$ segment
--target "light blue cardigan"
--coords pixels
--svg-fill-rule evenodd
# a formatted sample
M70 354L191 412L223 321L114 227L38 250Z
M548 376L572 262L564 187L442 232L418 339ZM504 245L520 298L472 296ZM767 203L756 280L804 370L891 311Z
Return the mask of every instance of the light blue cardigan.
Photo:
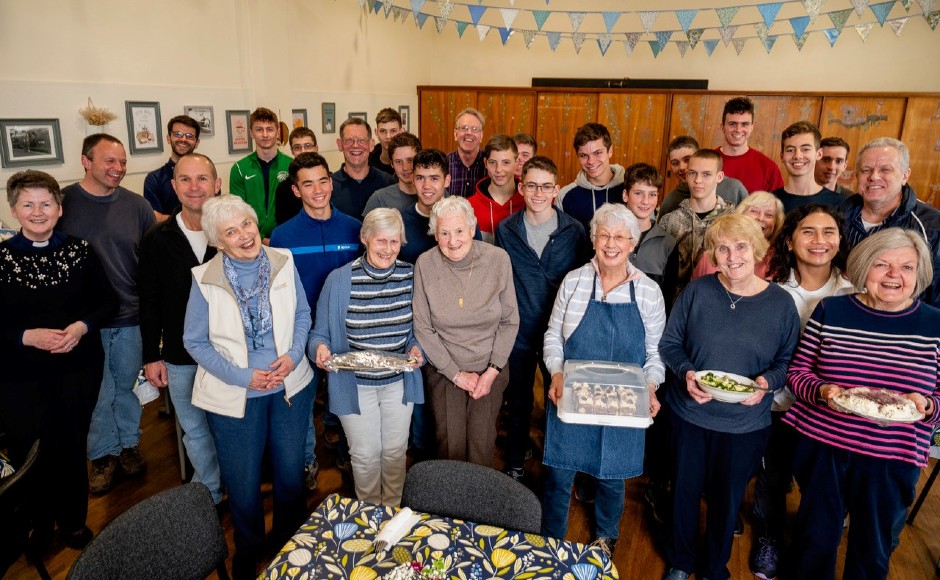
M315 324L308 341L308 355L312 361L316 361L316 348L324 343L334 355L350 352L345 323L351 292L352 262L332 271L327 278L317 303ZM360 414L356 379L354 371L340 371L328 373L329 408L332 413L340 415ZM422 375L420 371L403 372L404 390L402 404L424 402L424 393ZM411 331L405 348L406 352L414 346L420 347Z

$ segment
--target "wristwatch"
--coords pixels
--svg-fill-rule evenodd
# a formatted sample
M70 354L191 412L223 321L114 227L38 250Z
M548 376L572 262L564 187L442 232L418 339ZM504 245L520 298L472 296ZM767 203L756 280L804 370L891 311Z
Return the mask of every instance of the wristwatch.
M502 368L492 363L487 364L487 368L490 368L495 369L498 373L502 371Z

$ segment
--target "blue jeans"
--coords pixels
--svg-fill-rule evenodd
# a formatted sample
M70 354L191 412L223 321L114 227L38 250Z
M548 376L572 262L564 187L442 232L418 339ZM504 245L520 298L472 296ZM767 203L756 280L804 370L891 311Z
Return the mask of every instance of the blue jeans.
M577 471L545 466L546 474L542 506L542 535L563 539L567 533L570 498ZM619 526L624 507L625 491L625 483L623 479L596 479L596 495L594 505L596 525L595 537L615 538L619 537Z
M184 433L183 440L187 455L194 468L193 481L205 484L209 489L216 504L222 500L220 471L214 441L209 429L205 411L192 405L192 390L197 365L177 365L166 363L169 393L178 419Z
M267 446L272 470L274 503L273 509L272 544L283 545L304 520L307 514L304 490L304 437L308 426L313 394L313 390L309 385L291 397L290 404L285 401L283 392L255 398L248 398L243 418L233 418L209 412L207 418L216 446L222 481L227 490L233 525L237 559L256 560L263 550L265 535L265 517L261 489L262 460Z
M304 462L305 466L311 466L316 462L315 449L316 439L313 408L317 391L321 382L323 371L317 367L312 365L314 374L311 384L308 388L312 389L313 395L311 398L311 404L309 422L305 437L304 446Z
M89 459L95 460L109 455L118 456L123 449L137 446L141 432L139 428L142 408L133 390L142 364L142 342L139 326L105 328L100 330L104 354L104 372L96 405L92 415L87 442L87 452Z

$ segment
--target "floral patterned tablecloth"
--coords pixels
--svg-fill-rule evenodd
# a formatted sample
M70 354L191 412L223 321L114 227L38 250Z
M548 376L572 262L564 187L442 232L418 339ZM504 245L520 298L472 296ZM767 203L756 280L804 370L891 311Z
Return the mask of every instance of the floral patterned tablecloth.
M576 543L428 514L421 514L421 519L401 541L387 551L382 559L371 549L373 541L385 522L395 515L397 508L363 502L333 494L326 498L294 535L264 572L265 580L286 579L332 579L371 580L380 578L401 563L439 559L443 561L449 578L453 580L481 580L485 578L583 580L609 580L619 578L615 566L599 549Z

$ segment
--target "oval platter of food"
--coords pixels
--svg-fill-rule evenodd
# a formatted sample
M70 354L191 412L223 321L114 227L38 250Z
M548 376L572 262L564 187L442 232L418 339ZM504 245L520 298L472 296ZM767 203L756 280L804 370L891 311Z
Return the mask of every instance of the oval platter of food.
M759 387L752 379L728 372L713 370L703 370L695 373L696 380L700 387L712 396L714 400L729 403L738 403L750 397Z
M885 389L865 387L849 388L841 394L829 400L829 406L835 410L845 413L852 414L883 424L900 423L913 423L923 419L924 415L918 411L914 402L895 391Z

